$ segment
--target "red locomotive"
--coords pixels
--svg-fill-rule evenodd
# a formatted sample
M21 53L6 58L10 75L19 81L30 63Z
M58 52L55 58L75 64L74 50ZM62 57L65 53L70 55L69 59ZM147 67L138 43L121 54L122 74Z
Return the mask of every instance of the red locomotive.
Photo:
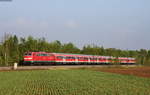
M111 64L115 63L126 64L134 64L136 62L135 59L136 58L124 57L118 57L118 58L110 56L106 56L90 55L75 54L59 53L55 53L39 52L27 52L26 54L25 52L24 59L24 64L37 64L41 65L48 64L55 64L53 65L60 64Z

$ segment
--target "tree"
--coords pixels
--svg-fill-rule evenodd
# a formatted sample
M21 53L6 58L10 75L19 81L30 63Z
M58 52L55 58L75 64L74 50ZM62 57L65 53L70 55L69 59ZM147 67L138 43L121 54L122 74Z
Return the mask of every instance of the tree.
M145 59L147 55L147 50L143 49L142 49L139 51L140 63L143 64L145 63Z
M149 64L150 66L150 50L143 49L137 50L122 50L114 48L105 48L95 45L86 45L81 49L80 49L74 45L74 44L70 42L71 43L66 43L62 44L61 42L57 40L52 42L48 42L43 38L37 39L31 36L30 36L26 38L21 38L23 37L18 38L15 34L14 36L9 34L5 34L3 40L2 38L2 42L0 44L0 65L8 66L13 64L15 62L20 62L23 58L23 54L28 51L37 51L54 52L71 53L77 53L93 55L98 55L113 56L117 58L120 57L132 57L136 58L137 62L137 63L147 65ZM114 61L116 60L118 59L114 59Z
M57 40L55 41L54 41L50 43L49 44L48 48L49 52L60 52L60 50L62 46L61 42Z
M80 53L80 49L77 48L74 44L70 43L62 45L60 52L67 53Z
M84 46L81 52L82 54L86 54L99 55L103 53L104 53L104 51L103 47L101 48L95 45L91 46L92 45L86 45L88 46Z

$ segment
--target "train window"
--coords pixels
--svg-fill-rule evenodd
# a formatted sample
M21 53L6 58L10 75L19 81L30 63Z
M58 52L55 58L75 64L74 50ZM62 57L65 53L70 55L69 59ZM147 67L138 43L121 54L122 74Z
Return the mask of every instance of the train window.
M93 60L97 60L97 58L93 58Z
M71 57L71 59L75 59L75 57Z
M77 57L77 59L82 60L88 60L88 58L86 57Z
M88 60L88 58L86 57L84 57L84 60Z
M31 53L25 53L25 56L31 56L33 54Z
M69 59L69 57L64 58L67 59Z
M66 57L66 59L75 59L75 57Z
M63 59L63 56L57 56L57 59Z
M51 54L47 54L47 56L54 56Z
M48 54L37 54L37 56L48 56Z
M37 56L41 56L41 54L37 54Z
M66 59L69 59L69 57L66 57Z
M97 60L97 58L90 58L90 60Z
M49 56L47 54L43 54L43 56Z
M94 58L90 58L90 60L94 60Z
M82 60L82 57L76 57L80 60Z
M83 60L83 57L80 57L80 60Z

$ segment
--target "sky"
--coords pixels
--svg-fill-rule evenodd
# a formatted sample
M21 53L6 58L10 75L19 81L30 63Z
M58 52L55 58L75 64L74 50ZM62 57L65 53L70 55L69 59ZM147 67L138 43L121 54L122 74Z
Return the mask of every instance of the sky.
M25 37L32 36L38 38L45 37L47 41L52 42L50 41L58 40L64 43L72 42L78 47L80 48L88 44L102 46L105 48L113 48L133 50L138 49L150 49L150 0L12 0L11 2L7 1L0 1L0 38L1 40L5 33L16 35L20 37Z

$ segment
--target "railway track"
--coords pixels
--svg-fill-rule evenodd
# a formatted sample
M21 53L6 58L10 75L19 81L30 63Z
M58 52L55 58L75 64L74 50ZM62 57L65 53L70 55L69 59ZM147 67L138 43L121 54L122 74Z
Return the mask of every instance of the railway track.
M50 66L18 66L16 70L42 70L57 69L72 69L76 68L74 69L79 68L87 68L98 67L102 68L103 67L136 67L139 65L56 65L58 66L54 65L56 66L52 65ZM8 66L6 67L0 67L0 71L5 71L14 70L13 67L14 66Z

